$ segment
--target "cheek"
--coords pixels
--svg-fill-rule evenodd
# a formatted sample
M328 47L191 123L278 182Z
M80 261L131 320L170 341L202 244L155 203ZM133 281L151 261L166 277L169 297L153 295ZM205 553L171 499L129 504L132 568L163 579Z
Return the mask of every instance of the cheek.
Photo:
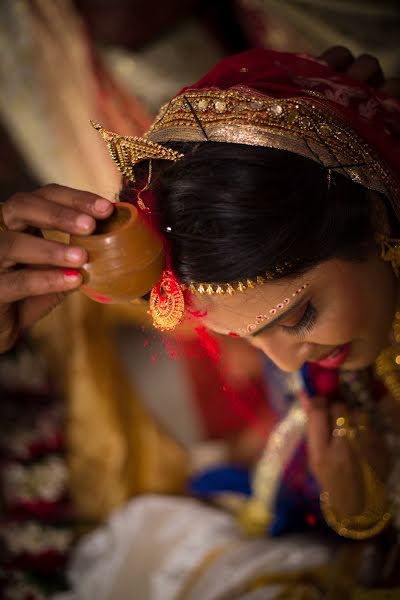
M355 303L342 300L332 304L324 311L318 312L318 319L315 328L306 339L306 341L323 344L330 345L345 343L357 338L362 337L368 321L360 306Z
M365 306L357 302L346 302L339 307L338 314L336 321L336 326L339 330L357 333L364 329L367 320L368 312Z

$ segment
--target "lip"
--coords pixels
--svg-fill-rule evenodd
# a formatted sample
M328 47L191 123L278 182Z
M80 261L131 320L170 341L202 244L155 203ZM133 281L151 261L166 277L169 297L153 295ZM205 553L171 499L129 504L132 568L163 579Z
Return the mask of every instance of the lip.
M345 362L350 351L351 343L344 344L346 345L336 347L331 353L324 358L320 360L316 361L309 361L323 368L333 369L337 369Z

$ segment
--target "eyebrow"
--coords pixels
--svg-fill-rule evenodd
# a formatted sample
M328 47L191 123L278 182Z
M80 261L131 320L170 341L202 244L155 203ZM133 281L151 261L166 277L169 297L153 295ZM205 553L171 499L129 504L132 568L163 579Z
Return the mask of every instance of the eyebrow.
M303 297L289 309L283 313L282 313L276 318L272 321L269 322L262 327L256 331L251 333L247 336L243 337L257 337L261 333L266 330L271 328L278 323L294 312L302 305L305 301L304 297Z

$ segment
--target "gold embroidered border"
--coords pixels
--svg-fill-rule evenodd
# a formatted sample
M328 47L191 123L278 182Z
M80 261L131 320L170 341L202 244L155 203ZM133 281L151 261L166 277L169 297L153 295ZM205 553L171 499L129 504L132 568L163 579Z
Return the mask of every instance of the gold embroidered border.
M262 146L290 151L318 162L345 175L368 188L381 192L400 201L400 191L399 182L389 167L343 119L320 98L298 98L280 99L268 98L251 90L241 88L224 91L214 89L189 91L163 106L153 125L144 137L151 141L161 143L176 141L205 141L204 131L209 141L236 143ZM193 111L200 122L204 132L194 117Z

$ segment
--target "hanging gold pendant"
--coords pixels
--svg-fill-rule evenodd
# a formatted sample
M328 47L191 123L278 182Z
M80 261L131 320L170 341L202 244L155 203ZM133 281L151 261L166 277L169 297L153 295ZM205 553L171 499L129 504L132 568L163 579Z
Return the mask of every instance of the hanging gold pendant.
M185 308L184 296L180 285L170 271L164 271L160 281L152 290L150 296L150 301L149 310L153 320L153 325L158 329L164 331L173 329L182 322Z

